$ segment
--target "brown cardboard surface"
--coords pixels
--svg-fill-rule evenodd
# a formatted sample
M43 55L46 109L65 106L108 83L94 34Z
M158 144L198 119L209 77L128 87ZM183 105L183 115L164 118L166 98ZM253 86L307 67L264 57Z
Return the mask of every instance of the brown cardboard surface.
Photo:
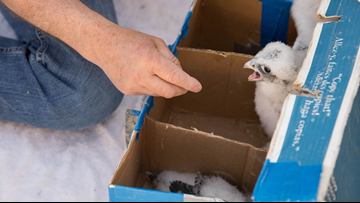
M183 96L168 100L161 98L155 98L155 104L154 108L151 112L150 117L162 122L189 129L195 128L200 131L210 133L234 140L251 144L256 147L262 147L269 141L262 129L257 115L255 112L254 99L255 83L248 82L248 77L253 72L243 68L244 64L253 57L250 56L232 53L223 53L217 52L183 48L179 48L178 51L180 61L184 70L201 82L203 86L203 90L199 94L189 93Z
M178 52L180 61L184 70L191 75L199 80L203 86L203 90L199 94L189 93L183 96L174 98L170 100L170 104L173 108L180 109L184 109L191 112L195 112L217 116L226 117L237 119L243 119L253 121L258 121L258 117L255 112L254 101L255 83L252 82L248 82L248 76L252 74L252 71L243 68L245 63L253 58L252 56L232 53L225 53L182 48L178 48Z
M247 42L252 42L256 44L260 44L261 32L262 2L256 0L197 0L190 23L189 32L188 37L181 42L179 46L182 47L188 47L233 52L235 43L246 47ZM292 45L296 38L296 30L293 21L290 21L290 24L288 34L288 43Z
M146 171L159 172L166 170L172 170L180 172L193 173L201 172L209 175L214 174L221 175L232 181L245 191L251 193L256 183L257 178L261 170L266 157L266 152L252 147L251 145L241 143L205 133L188 130L168 124L161 123L147 117L141 132L139 141L137 142L133 139L129 149L126 153L113 178L111 184L142 188L152 188L144 175Z

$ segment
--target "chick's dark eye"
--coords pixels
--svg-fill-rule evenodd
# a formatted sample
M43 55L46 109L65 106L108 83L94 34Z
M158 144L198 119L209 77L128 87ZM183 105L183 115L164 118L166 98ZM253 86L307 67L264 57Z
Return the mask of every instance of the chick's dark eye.
M271 73L271 70L267 67L265 67L264 70L266 73Z

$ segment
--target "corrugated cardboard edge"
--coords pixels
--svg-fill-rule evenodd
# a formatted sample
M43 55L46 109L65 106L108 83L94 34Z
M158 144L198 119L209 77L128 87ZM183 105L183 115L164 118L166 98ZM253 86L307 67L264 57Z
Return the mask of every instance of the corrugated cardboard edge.
M209 49L201 49L193 48L181 47L177 47L178 50L186 50L196 52L203 52L208 53L217 54L224 57L225 58L229 56L235 55L242 56L250 59L248 60L250 60L255 56L244 54L232 52L217 51Z
M147 116L146 118L147 118L155 123L160 124L164 124L168 126L170 126L174 129L178 129L183 131L194 132L195 132L207 137L215 138L223 140L226 140L227 142L239 144L243 146L249 147L253 149L260 150L258 151L266 152L267 150L260 148L254 146L250 144L241 142L234 140L229 139L221 136L212 134L210 133L197 130L192 130L188 129L178 126L166 123L161 122L156 120L152 118Z

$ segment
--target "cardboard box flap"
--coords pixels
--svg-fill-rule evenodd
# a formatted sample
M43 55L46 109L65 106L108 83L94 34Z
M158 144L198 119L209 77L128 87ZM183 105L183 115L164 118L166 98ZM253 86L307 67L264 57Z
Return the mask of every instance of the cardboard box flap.
M326 15L336 15L341 16L340 22L319 23L314 32L313 39L302 69L295 84L299 88L305 89L317 94L317 98L309 98L290 95L285 102L280 120L277 127L267 159L267 164L264 168L254 193L255 201L324 201L329 193L329 186L339 151L345 128L353 105L353 101L358 91L360 71L360 56L359 52L360 32L360 2L355 0L344 0L340 1L331 1L328 5ZM278 178L283 173L288 175L286 179Z

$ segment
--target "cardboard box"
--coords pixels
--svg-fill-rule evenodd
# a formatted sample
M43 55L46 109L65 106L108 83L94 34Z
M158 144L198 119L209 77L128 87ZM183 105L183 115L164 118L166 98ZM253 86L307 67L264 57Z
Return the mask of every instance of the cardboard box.
M254 83L247 83L247 77L252 73L241 67L252 57L239 54L220 54L216 52L179 48L178 52L180 61L185 71L189 72L200 80L203 85L203 91L199 94L189 94L169 100L161 98L154 98L154 106L144 124L138 137L134 134L131 143L116 172L111 182L110 189L110 194L111 201L180 201L188 200L195 197L173 194L166 194L156 191L151 191L153 188L144 176L146 171L162 172L164 170L173 170L181 172L193 173L200 172L207 174L217 174L224 175L235 183L250 196L254 188L266 157L266 151L255 147L263 147L268 141L259 124L257 115L254 111ZM215 199L201 199L204 200L213 200Z
M294 41L295 31L293 24L289 27L289 11L291 4L291 0L266 1L262 3L256 0L195 0L177 40L170 48L174 54L178 55L184 70L199 80L203 85L203 90L198 94L189 93L183 96L168 100L161 98L150 98L141 113L137 124L133 133L130 145L111 181L109 188L110 201L219 201L213 198L198 198L186 195L165 193L154 190L145 178L145 171L175 170L181 172L216 174L224 175L228 177L249 195L251 195L265 160L266 152L260 148L265 146L269 141L262 129L255 111L254 102L255 83L248 83L248 77L252 72L243 68L244 64L252 59L251 55L228 53L222 51L236 51L242 53L249 53L259 49L261 44L268 40L285 40L288 35L290 41ZM247 49L250 44L253 48ZM181 46L176 50L181 41Z
M339 22L319 23L314 32L313 39L306 59L295 85L302 89L306 89L318 94L317 98L298 97L291 95L286 99L281 117L271 145L265 166L257 184L254 196L255 202L270 201L360 201L360 174L359 151L360 141L360 96L359 92L360 66L360 2L355 0L324 0L319 10L319 17L329 19L339 19Z

